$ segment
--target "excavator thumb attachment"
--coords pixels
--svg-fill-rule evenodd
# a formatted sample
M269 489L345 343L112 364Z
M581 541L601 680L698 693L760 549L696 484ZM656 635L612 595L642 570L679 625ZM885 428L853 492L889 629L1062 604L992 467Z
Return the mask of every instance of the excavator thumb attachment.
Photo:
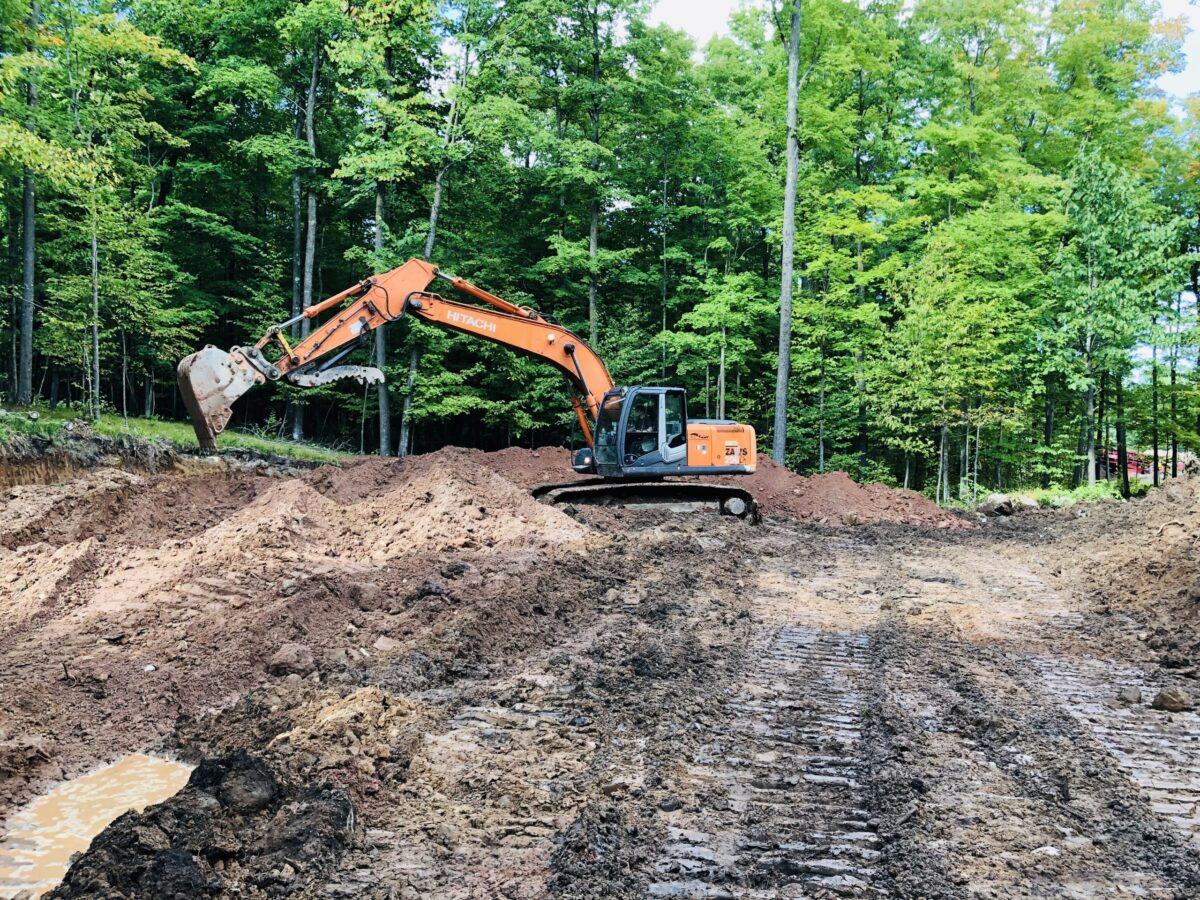
M177 368L178 385L202 450L216 450L216 436L225 429L232 415L232 404L252 387L265 382L266 376L246 358L253 353L257 359L262 355L255 349L234 348L230 353L211 345L182 359Z

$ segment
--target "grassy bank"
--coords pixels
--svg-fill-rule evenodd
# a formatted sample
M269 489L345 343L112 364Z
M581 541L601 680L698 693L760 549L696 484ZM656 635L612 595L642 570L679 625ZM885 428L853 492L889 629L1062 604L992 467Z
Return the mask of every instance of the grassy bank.
M54 408L43 407L25 408L6 406L7 415L0 415L0 444L17 435L25 435L53 440L77 428L86 428L95 434L107 437L131 436L139 439L166 441L182 452L197 452L200 446L190 424L182 422L131 417L127 420L118 415L104 414L97 423L82 418L78 410L60 407ZM219 436L217 441L219 450L241 450L260 454L286 457L307 462L336 463L347 458L348 454L317 445L272 439L233 430L229 430ZM35 420L30 413L38 414Z

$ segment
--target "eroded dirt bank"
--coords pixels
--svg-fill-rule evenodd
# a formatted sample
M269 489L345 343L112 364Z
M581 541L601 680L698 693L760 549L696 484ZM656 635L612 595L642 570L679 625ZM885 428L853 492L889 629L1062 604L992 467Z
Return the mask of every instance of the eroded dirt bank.
M1190 897L1200 895L1200 742L1197 713L1152 708L1163 687L1193 693L1200 485L1183 482L1139 504L1024 513L976 529L949 527L908 495L838 495L844 486L785 482L777 472L773 513L761 528L722 518L626 510L578 510L573 516L535 503L525 489L562 473L556 451L454 452L276 477L246 471L123 473L102 470L52 486L16 488L0 525L0 816L53 782L132 750L155 749L201 764L182 794L102 834L57 891L62 897L234 896L377 897ZM904 524L833 527L785 508L818 509L824 495L840 518L848 496Z

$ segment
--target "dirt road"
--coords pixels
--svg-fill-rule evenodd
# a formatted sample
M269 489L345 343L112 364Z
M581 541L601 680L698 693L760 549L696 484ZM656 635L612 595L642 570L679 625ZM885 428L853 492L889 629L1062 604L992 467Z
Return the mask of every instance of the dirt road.
M188 788L166 803L114 823L76 864L56 896L547 897L1200 897L1200 715L1151 707L1163 686L1193 691L1200 484L1178 483L1140 504L1021 514L974 529L901 525L822 526L770 515L764 525L651 511L553 510L531 500L524 489L554 469L539 457L446 453L278 478L226 468L153 475L103 470L56 485L15 487L0 532L0 682L0 816L57 781L134 750L151 749L201 763ZM897 505L907 520L924 512L909 498Z

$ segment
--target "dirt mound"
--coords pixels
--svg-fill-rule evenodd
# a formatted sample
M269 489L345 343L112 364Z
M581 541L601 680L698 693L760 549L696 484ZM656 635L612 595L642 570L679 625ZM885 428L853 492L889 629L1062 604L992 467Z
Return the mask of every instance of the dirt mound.
M944 510L917 492L891 488L882 484L857 484L843 471L808 477L798 475L760 455L756 472L752 475L698 479L735 485L749 490L757 500L763 514L828 525L846 525L892 523L949 528L970 528L972 524ZM561 447L544 447L531 450L515 447L496 452L474 454L475 458L515 484L528 489L544 483L565 482L580 478L570 468L572 451Z
M47 896L54 898L103 897L110 898L231 896L252 892L269 896L298 893L331 867L348 847L356 817L349 797L339 789L319 785L302 788L287 781L260 760L241 751L222 758L203 760L179 795L142 813L127 813L108 826L72 866L62 884Z
M949 528L971 527L970 523L949 513L915 491L891 488L882 484L857 484L844 471L806 477L798 475L769 459L760 457L756 472L741 481L755 496L763 513L822 524L843 525L894 523Z
M316 761L305 771L336 769L351 763L365 775L375 775L377 761L399 759L405 764L430 723L428 715L419 704L400 696L387 693L375 686L357 690L343 698L331 694L304 707L293 727L271 739L270 748L276 753L309 754Z
M561 544L585 539L587 529L559 511L537 502L524 490L497 473L484 454L454 447L401 460L383 459L365 460L343 469L323 468L306 480L335 510L321 529L329 542L339 549L364 554L373 562L418 548L473 549L480 547Z
M1147 647L1165 668L1200 674L1200 637L1196 636L1200 620L1200 478L1171 479L1140 501L1123 504L1106 504L1091 511L1072 508L1059 514L1079 519L1073 536L1078 542L1077 558L1064 571L1064 578L1103 615L1132 616L1146 631L1141 632Z
M485 454L488 465L507 479L524 488L531 488L547 483L568 482L582 478L571 469L573 451L563 447L546 446L534 449L512 447Z

